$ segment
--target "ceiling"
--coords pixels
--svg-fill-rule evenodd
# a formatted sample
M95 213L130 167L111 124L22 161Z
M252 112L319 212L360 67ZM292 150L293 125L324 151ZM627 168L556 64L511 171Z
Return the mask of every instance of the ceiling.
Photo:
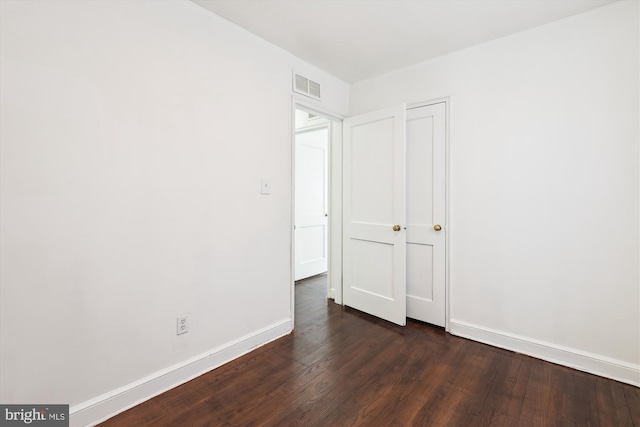
M234 23L346 82L351 83L534 27L610 3L615 0L192 0L197 4Z

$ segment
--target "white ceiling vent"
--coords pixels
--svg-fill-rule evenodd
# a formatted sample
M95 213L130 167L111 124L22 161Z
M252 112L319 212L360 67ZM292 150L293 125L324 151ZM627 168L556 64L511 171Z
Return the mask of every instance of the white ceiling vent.
M321 98L321 91L320 84L298 74L294 74L294 86L293 91L315 99L320 100Z

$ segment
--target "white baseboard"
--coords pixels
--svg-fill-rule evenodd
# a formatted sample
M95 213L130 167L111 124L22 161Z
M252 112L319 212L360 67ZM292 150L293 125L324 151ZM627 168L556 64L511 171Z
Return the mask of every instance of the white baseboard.
M450 330L451 334L530 356L618 381L640 387L640 366L595 354L532 339L522 336L479 326L456 320L450 320Z
M164 392L193 379L276 339L289 334L292 330L291 320L287 319L267 327L180 363L162 370L122 387L70 408L70 426L93 426L111 417Z

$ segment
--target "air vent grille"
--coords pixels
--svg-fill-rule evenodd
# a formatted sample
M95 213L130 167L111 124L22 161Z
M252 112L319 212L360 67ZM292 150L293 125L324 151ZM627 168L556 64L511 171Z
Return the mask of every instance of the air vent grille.
M301 94L320 100L321 98L321 88L320 84L298 74L294 74L294 91Z
M309 80L309 87L308 85L309 91L309 95L314 96L312 97L320 98L320 84L317 83L313 81Z
M297 74L295 76L295 90L299 92L306 93L308 93L308 79L304 77Z

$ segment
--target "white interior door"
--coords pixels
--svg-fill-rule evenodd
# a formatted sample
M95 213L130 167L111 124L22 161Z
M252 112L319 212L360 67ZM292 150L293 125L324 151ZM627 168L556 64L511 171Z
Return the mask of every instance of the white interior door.
M416 319L440 326L445 326L445 239L446 228L445 193L446 189L445 178L446 153L445 148L445 119L446 107L444 103L409 109L407 113L407 229L406 233L407 271L407 316Z
M297 131L295 137L295 266L294 271L295 281L327 272L328 242L327 220L328 208L328 157L329 123L322 127Z
M406 106L402 105L397 107L374 112L350 118L344 121L343 140L344 147L343 158L344 173L343 178L343 304L401 325L406 325L406 282L405 195L406 161L405 144Z

